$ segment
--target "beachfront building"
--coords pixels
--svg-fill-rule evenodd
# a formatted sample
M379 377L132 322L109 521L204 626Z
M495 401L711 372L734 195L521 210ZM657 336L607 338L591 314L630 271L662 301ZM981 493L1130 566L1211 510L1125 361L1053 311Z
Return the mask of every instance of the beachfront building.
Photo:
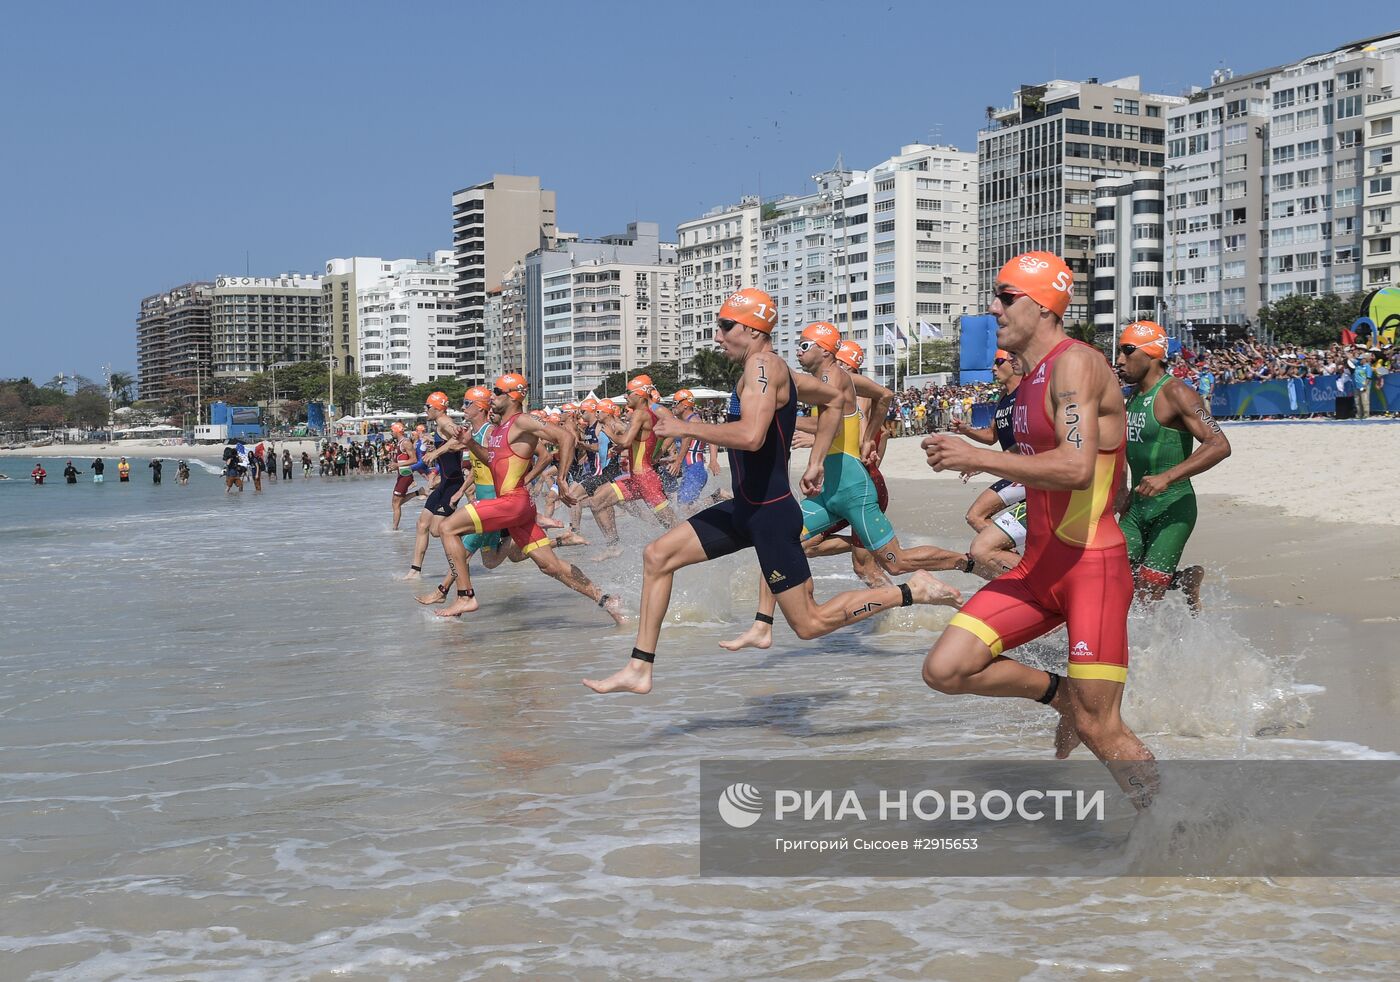
M1226 71L1216 72L1209 87L1192 93L1187 103L1168 111L1168 163L1165 173L1165 309L1170 326L1186 326L1197 335L1250 324L1261 306L1292 295L1353 294L1363 288L1363 258L1370 239L1385 240L1385 224L1365 222L1372 167L1370 163L1367 109L1392 95L1400 49L1400 34L1365 39L1285 65L1238 76ZM1384 181L1379 181L1375 209L1384 216ZM1376 142L1377 160L1385 159L1383 143Z
M367 378L386 373L406 375L416 384L453 373L450 360L439 357L438 342L443 333L451 332L456 322L453 274L453 254L445 249L434 253L430 260L397 260L383 263L379 278L373 285L360 287L357 292L357 318L360 326L357 356L362 376Z
M540 396L548 406L574 400L598 389L607 375L618 371L631 372L656 361L675 362L680 354L676 300L677 258L675 244L660 242L657 222L630 223L625 232L591 240L560 241L555 249L535 251L524 263L525 363L529 379L541 379Z
M1365 106L1364 162L1362 194L1363 220L1362 289L1367 291L1386 286L1400 285L1400 198L1400 96L1389 94Z
M1163 183L1160 171L1141 171L1097 180L1094 185L1094 220L1095 244L1092 304L1095 333L1108 334L1130 322L1141 319L1156 320L1162 303Z
M796 357L796 343L804 327L814 321L831 321L834 298L834 216L844 188L855 178L853 172L842 169L837 168L815 176L816 190L807 194L785 196L765 203L761 225L761 278L758 284L775 299L780 316L772 335L774 349L787 361Z
M440 362L452 362L454 374L467 378L486 377L485 341L485 308L488 291L500 285L511 266L533 250L553 248L557 240L555 193L541 188L540 178L497 174L492 180L453 192L452 199L456 321L438 344Z
M176 379L193 379L210 377L212 282L191 282L145 298L141 302L137 323L138 393L141 400L164 400L172 395L171 383Z
M361 337L359 315L359 291L376 286L400 269L413 266L420 261L415 259L387 260L377 257L332 258L326 262L322 285L322 312L337 371L349 373L360 370ZM443 374L452 374L455 364L446 364ZM438 366L429 366L435 373Z
M218 276L211 291L211 366L214 377L242 380L278 364L311 360L324 360L327 356L326 328L322 315L321 276L293 272L274 277Z
M760 276L761 218L762 207L758 196L744 196L737 204L714 207L698 218L681 222L677 227L678 297L681 356L687 363L699 348L713 347L714 314L726 297L738 289L758 285Z
M1013 256L1029 250L1047 250L1063 257L1075 275L1074 296L1065 317L1067 323L1088 323L1092 317L1093 265L1095 253L1094 182L1101 178L1144 172L1158 175L1165 163L1165 128L1168 109L1186 102L1182 98L1143 91L1137 75L1106 82L1053 80L1037 85L1021 85L1008 108L988 108L989 126L979 134L978 295L985 305L998 270Z

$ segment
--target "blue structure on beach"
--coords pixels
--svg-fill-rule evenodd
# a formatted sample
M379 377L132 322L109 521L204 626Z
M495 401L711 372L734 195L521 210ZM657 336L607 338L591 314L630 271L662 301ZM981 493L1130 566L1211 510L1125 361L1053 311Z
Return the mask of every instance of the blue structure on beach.
M223 402L214 402L211 406L211 424L215 426L228 426L227 436L231 438L263 437L265 433L261 420L261 410L257 407L231 406Z

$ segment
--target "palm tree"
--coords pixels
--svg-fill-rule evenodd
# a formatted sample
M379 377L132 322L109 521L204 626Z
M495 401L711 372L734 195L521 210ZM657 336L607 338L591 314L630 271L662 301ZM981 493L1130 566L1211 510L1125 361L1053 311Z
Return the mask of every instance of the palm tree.
M131 392L136 380L129 372L115 371L110 374L109 381L110 388L117 402L123 405L129 404L132 400Z

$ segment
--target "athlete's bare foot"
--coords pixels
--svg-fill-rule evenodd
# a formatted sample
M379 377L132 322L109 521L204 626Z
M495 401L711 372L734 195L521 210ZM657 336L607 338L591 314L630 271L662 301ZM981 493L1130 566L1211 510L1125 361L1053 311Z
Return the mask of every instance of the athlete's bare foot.
M627 692L635 694L648 694L652 687L652 673L650 664L632 659L625 668L603 680L583 680L584 685L597 693L604 694L616 692Z
M913 599L916 604L929 605L942 605L954 607L961 607L963 601L961 591L939 580L926 571L915 571L907 582Z
M447 594L435 589L432 593L416 596L415 599L420 605L433 605L445 602Z
M768 649L772 643L772 626L759 621L754 621L746 631L738 637L731 640L718 642L719 647L729 651L736 651L751 647L761 649Z
M545 515L537 515L536 520L540 527L545 530L563 528L565 524L561 521Z
M555 548L567 546L584 546L592 544L578 532L569 531L557 537L552 538L550 545Z
M623 555L623 550L620 543L613 543L607 547L601 552L593 556L589 557L588 562L593 563L606 561L612 559L617 558Z
M435 616L445 618L458 616L476 611L479 607L478 601L474 596L470 597L458 596L452 604L439 611L435 612Z
M397 577L400 581L406 581L417 580L422 578L421 570L416 570L410 569L408 572Z
M616 626L621 627L625 626L627 622L622 610L621 602L619 597L613 596L608 599L602 608L614 619Z

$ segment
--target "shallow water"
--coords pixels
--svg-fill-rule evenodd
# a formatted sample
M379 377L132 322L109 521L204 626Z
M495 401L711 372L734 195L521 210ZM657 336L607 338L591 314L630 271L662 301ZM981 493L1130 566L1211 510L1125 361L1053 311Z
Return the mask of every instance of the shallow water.
M390 482L382 478L272 482L261 495L224 496L221 480L196 470L189 486L151 486L140 459L131 485L0 485L0 581L6 612L0 663L0 944L7 978L563 978L911 978L1060 979L1068 976L1395 977L1394 884L1384 880L1109 879L701 880L696 875L698 761L726 757L1021 757L1048 754L1049 722L1040 708L933 695L919 682L919 661L946 612L909 610L811 644L781 629L771 652L727 654L714 646L750 618L757 576L739 557L682 574L658 660L658 690L648 699L592 697L577 681L619 667L633 641L595 608L523 565L475 576L484 611L458 623L435 621L393 576L407 566L417 505L406 507L403 533L386 532ZM1125 714L1161 757L1373 757L1363 745L1306 740L1310 677L1297 677L1290 652L1258 652L1238 629L1224 594L1198 622L1173 607L1133 618L1134 672ZM641 572L632 557L593 569L577 548L563 553L635 608ZM839 559L817 565L819 596L854 585ZM1059 647L1053 638L1031 654L1052 662ZM436 545L425 568L444 568ZM635 547L643 533L623 519Z

